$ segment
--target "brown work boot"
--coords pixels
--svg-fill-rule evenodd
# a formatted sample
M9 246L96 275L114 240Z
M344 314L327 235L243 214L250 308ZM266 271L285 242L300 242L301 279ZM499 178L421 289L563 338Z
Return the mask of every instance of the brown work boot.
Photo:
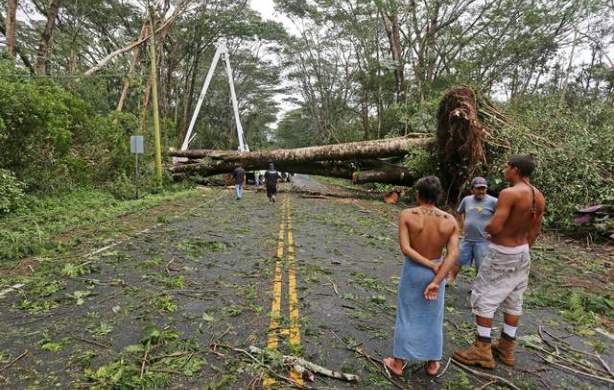
M498 357L504 364L513 367L515 364L514 348L515 344L515 339L502 332L501 337L498 343L492 345L492 349L493 355Z
M485 368L495 368L496 364L492 352L490 339L481 338L476 335L476 339L473 345L466 350L454 352L453 357L460 362L469 365L478 365Z

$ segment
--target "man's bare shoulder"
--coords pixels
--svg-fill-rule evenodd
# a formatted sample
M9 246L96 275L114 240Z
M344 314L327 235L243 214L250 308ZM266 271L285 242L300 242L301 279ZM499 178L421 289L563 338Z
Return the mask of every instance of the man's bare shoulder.
M451 220L451 221L455 221L455 219L452 214L451 214L440 209L436 209L439 215L440 216L444 219Z
M502 190L499 194L499 195L498 199L515 196L517 194L523 190L520 187L515 185L515 186L508 187Z
M537 208L543 212L545 209L546 205L546 201L544 196L542 192L538 189L534 187L535 189L535 197Z
M442 215L443 219L443 223L447 226L451 228L457 228L458 226L458 221L454 217L452 214L439 210Z
M545 201L545 198L543 194L537 187L532 187L536 190L535 191L537 198Z

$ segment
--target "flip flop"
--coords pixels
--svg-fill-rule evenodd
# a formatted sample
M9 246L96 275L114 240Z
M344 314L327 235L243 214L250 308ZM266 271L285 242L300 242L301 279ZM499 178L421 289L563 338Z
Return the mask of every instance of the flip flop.
M425 364L425 370L427 374L428 375L432 377L436 377L438 374L441 367L441 365L439 361L435 361L436 365L436 369L434 372L429 370L428 366L431 361L430 361Z
M409 362L405 361L401 368L401 369L400 373L397 373L388 362L390 362L394 361L394 358L390 357L388 358L384 358L382 361L385 369L388 374L392 373L396 376L400 376L401 377L403 376L403 372L406 367L408 363Z

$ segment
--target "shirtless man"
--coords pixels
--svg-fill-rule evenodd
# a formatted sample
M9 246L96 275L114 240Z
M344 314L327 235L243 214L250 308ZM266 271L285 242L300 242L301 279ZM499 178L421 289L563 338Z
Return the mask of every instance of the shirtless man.
M438 295L441 282L458 258L458 246L459 230L456 220L449 214L437 208L436 203L442 191L439 179L433 175L419 180L416 184L418 207L407 209L401 213L399 223L399 240L402 253L405 257L398 289L397 306L393 351L393 356L383 360L386 368L395 375L403 375L403 369L409 360L426 361L426 373L433 376L437 374L440 366L439 361L442 357L443 339L443 314L445 294L444 288ZM446 258L442 261L443 247L447 248ZM424 291L428 284L429 289Z
M512 185L500 193L495 214L485 230L490 236L491 244L473 286L471 298L472 312L476 315L477 329L476 342L466 350L454 352L454 358L462 363L490 368L495 368L494 355L498 356L503 363L510 366L516 364L513 352L517 327L522 310L523 294L528 285L530 260L529 249L535 241L541 230L545 206L545 200L541 192L529 183L529 178L537 165L531 155L515 155L510 157L503 171L504 178ZM491 336L492 320L496 310L500 305L504 314L504 327L498 344L491 345Z

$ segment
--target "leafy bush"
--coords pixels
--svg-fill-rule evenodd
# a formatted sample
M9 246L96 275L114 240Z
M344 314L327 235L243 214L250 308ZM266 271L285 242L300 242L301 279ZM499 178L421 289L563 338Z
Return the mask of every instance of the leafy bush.
M501 167L511 153L530 153L535 155L538 165L532 181L544 194L547 202L545 221L547 225L564 228L570 228L575 211L580 207L604 202L614 197L614 109L605 103L597 101L578 103L574 111L570 108L560 108L558 95L526 98L514 103L510 108L514 119L514 127L503 129L503 133L512 147L509 152L488 163L491 169L487 173L495 184L493 190L501 190L505 185L501 179Z
M130 168L130 155L127 149L129 129L135 128L135 116L128 114L118 114L100 115L86 102L49 79L41 78L32 78L22 70L16 68L11 61L0 60L0 151L0 167L11 170L19 181L24 182L29 191L49 192L68 189L78 186L111 180L118 174L125 172Z
M8 213L17 208L23 200L24 196L24 185L16 179L12 172L0 168L0 215Z
M128 178L123 172L113 181L108 183L106 187L109 191L116 199L121 200L132 199L136 197L136 187L132 179Z

